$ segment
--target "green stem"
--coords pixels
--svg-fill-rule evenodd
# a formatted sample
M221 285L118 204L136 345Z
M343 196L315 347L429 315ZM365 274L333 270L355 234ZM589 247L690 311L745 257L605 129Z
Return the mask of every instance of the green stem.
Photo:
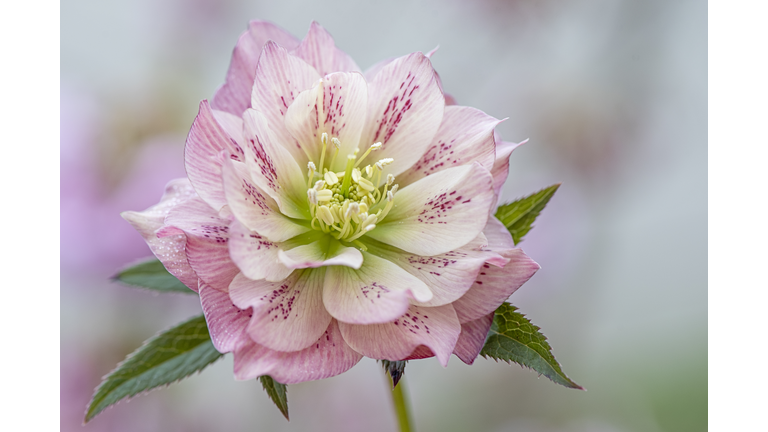
M412 432L413 430L410 423L408 404L405 397L403 389L405 379L401 378L398 384L392 391L392 396L400 432Z

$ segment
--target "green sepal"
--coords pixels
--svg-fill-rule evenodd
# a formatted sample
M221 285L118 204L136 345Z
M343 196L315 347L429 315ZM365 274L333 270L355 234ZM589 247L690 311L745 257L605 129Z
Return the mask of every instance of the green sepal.
M96 389L85 415L86 423L101 411L125 398L165 385L173 383L201 370L222 356L212 344L204 316L200 315L146 341L143 346L127 356L112 372L107 375Z
M511 203L499 206L496 212L495 217L501 221L507 228L511 234L516 246L530 230L534 221L560 186L560 184L555 184L526 197L517 200Z
M194 294L196 293L189 288L173 275L169 273L160 261L153 257L136 264L130 265L118 272L112 279L128 285L149 289L162 292L180 292Z
M264 375L259 377L260 382L270 398L288 421L289 419L288 405L287 396L287 386L276 381L268 375Z
M568 378L564 373L552 353L551 348L539 327L534 325L522 314L517 311L517 307L504 302L495 312L494 319L484 346L479 355L490 357L496 360L511 361L534 370L558 384L571 388L584 390L583 388Z

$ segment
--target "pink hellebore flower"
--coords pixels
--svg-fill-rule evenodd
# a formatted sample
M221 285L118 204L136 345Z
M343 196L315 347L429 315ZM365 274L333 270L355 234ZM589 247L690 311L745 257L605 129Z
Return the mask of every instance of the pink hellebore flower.
M449 105L428 56L419 52L379 63L364 74L349 56L336 47L330 35L315 22L302 42L269 22L253 21L236 45L226 81L210 102L203 100L186 142L185 159L188 178L170 182L160 203L145 211L123 213L170 272L199 294L215 348L234 353L235 378L245 380L267 374L284 384L327 378L348 370L364 356L391 361L435 356L445 366L453 353L470 365L481 350L496 308L540 268L517 247L503 225L491 215L508 172L508 158L515 145L494 139L494 127L501 122L474 108Z

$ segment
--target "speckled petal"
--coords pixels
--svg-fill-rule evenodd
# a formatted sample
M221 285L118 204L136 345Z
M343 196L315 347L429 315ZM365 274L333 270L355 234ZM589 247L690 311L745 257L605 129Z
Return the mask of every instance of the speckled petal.
M199 278L215 288L225 292L232 279L240 271L231 260L228 245L230 220L223 218L199 197L194 197L173 208L165 218L165 225L181 229L186 235L186 250L189 263Z
M362 358L360 354L350 348L341 336L335 319L315 343L300 351L290 352L283 352L271 350L259 344L252 343L236 351L234 355L234 362L235 378L239 380L248 380L267 374L277 381L284 384L291 384L327 378L340 374L350 369Z
M365 325L346 324L340 321L339 326L345 341L356 351L367 357L378 359L401 360L409 357L414 350L421 345L427 346L436 356L442 365L446 366L461 331L461 326L451 304L437 307L427 307L411 306L403 316L391 322L379 324Z
M221 177L221 161L220 154L223 150L232 158L242 161L244 152L237 142L216 119L207 101L205 100L200 103L199 112L194 121L187 137L184 153L186 172L192 185L199 196L214 209L218 211L226 204Z
M252 340L271 349L282 351L297 351L305 348L317 341L331 321L331 317L322 305L323 282L326 269L296 271L284 280L278 282L256 281L248 279L241 274L236 277L230 286L229 294L235 305L242 309L253 308L253 314L247 330Z
M385 244L386 243L417 255L432 256L455 250L473 240L484 228L494 196L491 186L492 179L489 172L477 163L465 166L450 168L424 178L397 192L394 198L395 205L383 221L366 235Z
M360 73L334 73L324 77L311 88L299 94L293 104L289 106L285 119L286 128L301 146L306 154L299 162L304 167L310 159L319 167L322 146L321 134L328 133L327 153L324 162L324 168L329 168L332 156L336 150L331 142L331 138L338 138L342 144L333 171L343 171L347 155L352 153L359 143L361 133L365 124L367 108L367 84Z
M249 229L239 221L235 220L230 224L230 233L229 250L231 259L245 276L254 280L265 279L269 281L281 281L293 271L278 261L279 244L270 241L256 232Z
M186 236L182 231L177 230L158 237L157 231L163 229L165 217L172 208L195 196L195 192L187 179L179 179L169 182L159 203L142 212L130 211L121 212L121 216L133 226L143 237L154 254L163 264L167 270L192 290L198 291L198 278L188 261L185 248L186 242Z
M331 35L321 26L317 22L313 21L307 34L300 44L292 53L301 58L314 67L320 75L326 75L335 72L341 72L360 71L360 69L351 57L341 50L337 48Z
M342 266L332 266L327 268L323 298L323 303L330 314L339 321L358 324L368 324L389 322L403 315L408 309L410 300L429 301L432 297L432 293L424 283L392 262L363 251L363 265L357 270Z
M276 143L285 147L294 157L297 161L301 159L303 153L297 142L293 138L285 127L284 118L288 108L296 97L303 91L309 89L321 76L314 68L303 60L290 54L283 48L272 42L268 42L265 46L256 72L251 99L252 107L263 114L277 139Z
M228 112L239 117L245 110L251 106L251 95L258 62L264 46L269 39L290 50L294 49L299 43L298 39L283 29L269 22L257 20L252 20L247 31L240 36L233 52L225 83L217 91L210 105L215 109Z
M490 116L475 108L460 106L447 106L445 111L441 125L426 152L419 161L408 170L396 178L401 188L427 176L451 167L466 165L477 162L489 171L493 168L495 156L494 129L501 121Z
M205 315L210 335L215 348L220 352L225 353L233 351L250 343L250 339L245 331L250 318L251 310L242 310L234 305L228 294L201 282L199 291L202 308Z
M538 264L527 256L520 248L500 252L500 254L511 260L502 268L498 268L487 263L483 266L477 279L467 293L452 304L461 323L473 321L493 312L540 268Z
M494 313L491 313L476 320L461 324L461 333L454 349L453 353L459 357L462 362L471 365L476 359L483 347L487 336L493 321Z
M413 165L426 151L441 123L444 109L444 97L437 83L431 63L422 53L414 53L394 60L383 66L369 83L368 92L368 120L360 141L361 150L377 142L382 142L382 148L376 153L376 158L393 158L394 162L387 168L387 172L398 175Z
M280 242L310 231L309 227L297 223L281 213L277 204L272 198L258 187L252 179L246 165L236 161L231 160L224 163L222 168L224 189L228 204L236 218L250 229L274 242Z

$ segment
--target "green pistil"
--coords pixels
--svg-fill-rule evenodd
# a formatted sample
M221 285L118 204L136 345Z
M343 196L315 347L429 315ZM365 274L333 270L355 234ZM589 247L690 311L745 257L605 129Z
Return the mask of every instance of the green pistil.
M344 176L341 188L341 192L346 196L349 196L349 190L351 181L352 171L353 170L356 158L354 155L348 155L348 157Z

